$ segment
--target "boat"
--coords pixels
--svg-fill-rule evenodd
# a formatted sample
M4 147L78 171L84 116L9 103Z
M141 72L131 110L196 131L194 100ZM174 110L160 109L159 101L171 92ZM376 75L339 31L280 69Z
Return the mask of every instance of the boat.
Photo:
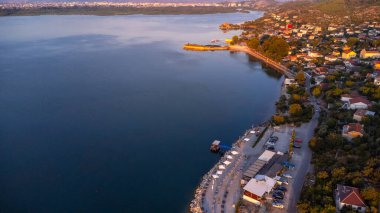
M219 152L220 148L220 141L218 140L214 140L211 145L210 147L210 151L218 153L216 152Z

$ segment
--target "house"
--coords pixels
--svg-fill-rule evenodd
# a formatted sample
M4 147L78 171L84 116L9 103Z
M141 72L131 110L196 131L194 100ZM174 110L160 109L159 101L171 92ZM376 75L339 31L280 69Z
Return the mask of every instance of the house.
M380 61L374 61L373 69L374 68L376 70L380 70Z
M361 96L357 93L359 92L354 91L354 92L349 93L351 94L345 94L341 95L341 101L346 102L350 101L348 100Z
M308 54L308 56L314 58L322 57L324 56L320 53L315 51L309 51Z
M344 50L342 53L342 59L348 60L352 58L356 57L357 54L353 51L351 50Z
M359 121L359 122L361 121L363 117L368 116L374 116L375 114L376 113L368 110L363 109L360 109L356 110L356 111L353 116L353 119Z
M366 205L363 200L361 196L358 188L337 184L337 187L335 191L335 199L337 208L340 210L345 206L348 206L357 211L363 213L366 211Z
M349 109L366 109L373 104L365 97L360 95L356 92L353 92L349 94L345 94L341 95L341 101L345 102L344 107L344 108Z
M285 78L284 83L286 86L293 85L298 85L298 83L294 80L296 79L290 78Z
M358 137L362 137L364 133L363 126L361 124L357 123L350 123L348 124L343 126L342 133L342 137L343 137L350 141L354 138Z
M374 84L378 86L380 85L380 76L376 77L374 80Z
M380 58L380 52L378 51L371 51L363 49L362 49L360 53L360 57L363 58Z
M354 97L356 98L349 99L348 103L348 107L351 109L368 109L368 107L372 105L370 101L366 98L362 96L358 96L360 97Z
M332 52L332 55L339 57L341 55L340 52L335 50L335 51Z
M324 75L328 74L328 69L325 67L317 67L314 71L315 74L318 75Z
M251 179L244 187L243 199L248 201L257 205L261 205L262 199L265 194L269 194L271 192L277 181L267 176L263 175L257 175L256 177Z
M337 60L337 57L333 55L327 55L326 57L325 55L325 60L328 61L333 62Z

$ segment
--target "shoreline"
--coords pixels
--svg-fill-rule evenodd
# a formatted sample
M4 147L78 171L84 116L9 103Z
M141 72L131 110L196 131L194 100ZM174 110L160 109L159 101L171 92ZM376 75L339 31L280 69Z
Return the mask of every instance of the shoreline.
M213 178L213 174L217 172L220 166L220 165L224 165L224 161L229 160L233 166L233 171L236 170L234 174L228 173L232 176L227 185L229 186L224 188L231 188L230 184L233 182L235 183L234 187L240 188L240 183L243 173L247 166L248 161L249 163L248 156L243 153L252 152L258 152L263 150L257 148L260 146L257 146L263 139L268 137L268 134L274 134L267 132L270 126L270 117L258 125L254 127L247 129L244 134L240 136L238 140L231 144L231 149L223 154L223 155L218 161L206 174L201 177L201 181L197 186L194 192L194 199L190 201L189 208L190 212L195 213L214 212L218 210L225 212L227 206L224 200L220 203L212 203L212 209L206 208L204 204L207 204L206 200L206 196L212 196L207 193L211 182L213 186L217 179ZM235 196L235 199L231 206L235 209L241 196ZM279 93L281 95L285 87L285 77L282 81ZM232 157L240 156L232 159L233 160L227 158L226 156L231 156L232 151L238 152L238 154ZM279 70L274 68L278 72L282 73L286 77L287 75ZM249 55L252 55L247 52L241 51L236 52L243 52ZM256 135L257 130L259 130L261 134ZM216 194L218 194L220 190L216 189ZM229 191L227 190L224 195L225 197ZM241 193L240 189L237 189L238 193ZM218 208L218 204L223 208ZM234 179L238 179L239 181L234 181ZM261 63L265 63L265 61L261 61ZM248 151L247 149L252 149Z
M203 6L189 7L191 6L181 6L179 7L148 7L144 8L132 7L89 7L67 8L38 8L26 9L16 8L4 9L0 9L0 17L17 16L33 16L56 15L86 15L105 16L128 15L197 15L216 14L239 13L249 13L249 10L245 9L241 9L229 7Z

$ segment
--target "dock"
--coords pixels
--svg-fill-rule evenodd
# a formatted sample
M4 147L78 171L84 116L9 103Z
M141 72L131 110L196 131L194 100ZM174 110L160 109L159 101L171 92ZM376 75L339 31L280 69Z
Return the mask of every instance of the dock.
M202 51L213 51L228 50L229 48L228 46L214 45L204 45L192 44L188 43L183 46L183 47L185 50Z

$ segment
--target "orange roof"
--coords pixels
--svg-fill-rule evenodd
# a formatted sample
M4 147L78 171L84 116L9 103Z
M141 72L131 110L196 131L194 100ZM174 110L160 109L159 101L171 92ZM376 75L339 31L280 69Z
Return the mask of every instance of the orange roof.
M347 132L351 132L353 131L362 133L363 129L362 131L362 125L358 123L352 123L345 125L345 127L347 131Z
M359 189L354 187L346 186L338 184L337 187L337 189L339 197L340 202L345 204L358 206L362 207L366 207L366 205L360 195Z
M369 105L371 105L371 102L364 97L360 96L356 97L354 97L349 100L350 104L361 103L359 102Z

